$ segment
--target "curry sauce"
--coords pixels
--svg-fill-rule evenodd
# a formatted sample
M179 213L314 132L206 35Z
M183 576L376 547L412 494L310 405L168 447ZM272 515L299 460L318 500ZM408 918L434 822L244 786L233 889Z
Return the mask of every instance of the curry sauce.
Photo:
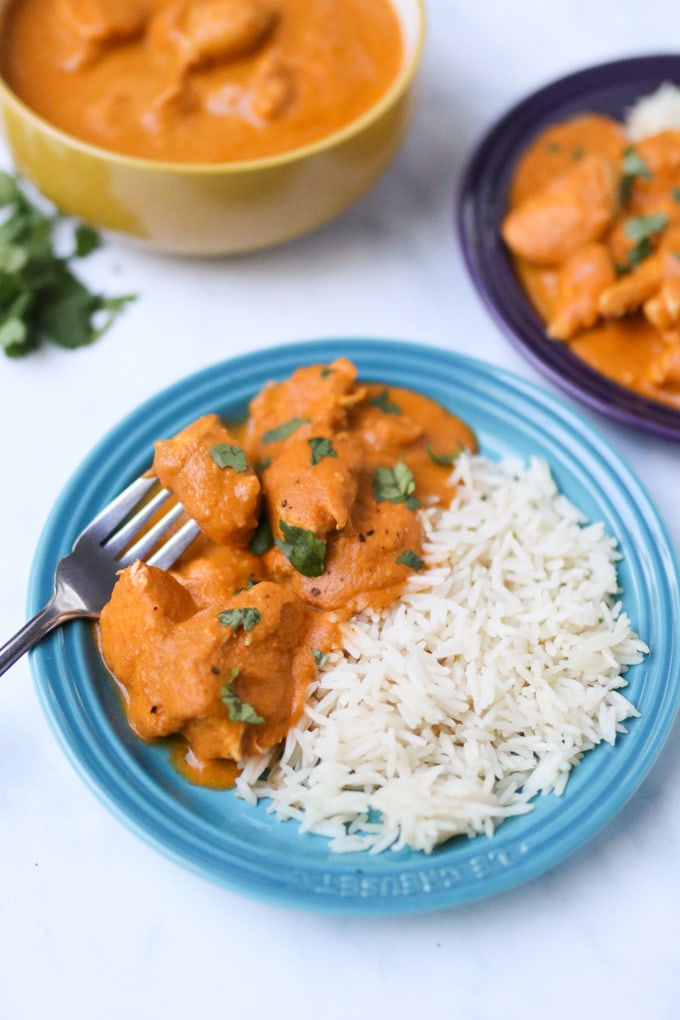
M680 130L666 130L631 144L618 121L596 114L585 114L547 128L533 141L516 166L510 190L509 209L502 226L503 238L512 253L516 272L531 302L545 323L548 338L569 344L572 351L603 375L652 399L680 409Z
M378 100L398 74L404 54L399 19L388 0L198 0L9 0L0 33L0 74L18 97L48 122L86 142L131 156L175 162L208 163L255 159L281 153L315 142L354 121Z
M418 508L448 504L454 495L450 467L461 448L476 449L475 436L465 424L429 398L402 388L358 383L354 364L340 358L330 364L301 367L287 380L268 385L251 403L247 422L229 430L216 414L202 416L175 436L155 443L154 471L203 531L170 572L138 562L122 571L99 623L103 658L121 686L130 725L146 741L179 733L185 742L172 754L181 771L197 782L225 786L234 776L232 763L278 744L301 716L310 684L330 652L340 646L342 624L358 611L384 608L398 597L409 575L422 567L423 528Z

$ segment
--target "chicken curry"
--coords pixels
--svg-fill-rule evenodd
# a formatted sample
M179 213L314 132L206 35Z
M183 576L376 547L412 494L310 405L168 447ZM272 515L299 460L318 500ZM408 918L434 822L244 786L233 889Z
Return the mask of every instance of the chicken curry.
M342 624L356 611L385 607L397 598L409 575L422 567L423 526L418 508L451 502L451 466L461 448L477 448L472 430L431 399L405 389L357 383L355 365L342 358L329 364L301 367L287 380L268 385L251 403L246 424L229 428L214 414L203 416L173 437L155 443L154 472L201 527L201 535L168 573L139 561L122 571L100 619L101 651L110 670L119 681L132 730L147 741L180 733L188 750L182 769L195 781L216 785L224 773L219 763L236 761L277 744L300 718L309 686L331 650L339 647ZM227 766L226 781L234 776Z
M513 255L515 267L527 295L546 324L547 336L569 344L571 350L603 375L646 396L680 409L680 130L666 130L631 144L618 121L595 114L586 114L552 126L539 135L520 160L512 180L509 209L502 226L502 236Z
M302 147L332 133L359 117L381 97L399 72L403 51L400 23L389 0L197 0L9 0L0 33L0 73L12 90L33 110L55 126L87 142L131 156L175 162L209 163L256 159Z

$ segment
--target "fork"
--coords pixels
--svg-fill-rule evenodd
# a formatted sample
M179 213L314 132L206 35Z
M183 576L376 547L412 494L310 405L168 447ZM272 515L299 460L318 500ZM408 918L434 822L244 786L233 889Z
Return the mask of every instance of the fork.
M76 539L71 553L63 557L56 566L53 594L45 606L0 649L0 676L23 654L55 628L69 620L77 618L97 618L110 597L118 571L139 559L145 559L149 565L168 570L199 533L199 526L190 518L162 545L154 551L157 544L184 511L181 503L176 503L154 524L135 541L142 528L163 505L172 493L163 487L130 516L158 482L157 477L141 476L134 481L98 514Z

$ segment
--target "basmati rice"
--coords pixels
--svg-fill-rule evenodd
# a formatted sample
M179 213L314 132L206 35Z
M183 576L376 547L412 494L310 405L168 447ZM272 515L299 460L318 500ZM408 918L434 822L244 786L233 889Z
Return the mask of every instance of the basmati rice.
M626 132L631 141L638 141L647 136L669 129L680 129L680 88L666 81L651 94L641 97L628 112L625 123Z
M456 463L457 496L451 508L422 510L427 532L425 550L426 568L412 578L400 601L385 612L359 616L346 626L343 650L334 652L310 695L303 719L277 751L247 761L237 781L237 793L252 803L269 798L267 808L283 819L297 819L301 831L324 834L335 851L398 849L406 845L425 852L456 834L491 834L504 818L530 811L536 794L563 793L570 771L586 751L603 741L613 744L637 709L619 693L627 666L641 661L647 648L634 633L618 599L616 544L600 523L588 524L578 509L559 493L544 460L493 462L485 457L463 454Z

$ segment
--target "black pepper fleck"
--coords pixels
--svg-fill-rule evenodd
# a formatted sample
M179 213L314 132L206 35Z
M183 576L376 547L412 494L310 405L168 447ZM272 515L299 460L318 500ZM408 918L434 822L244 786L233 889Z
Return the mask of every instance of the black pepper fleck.
M282 499L281 505L282 507L286 507L288 504L288 502L285 498L283 501Z
M362 533L361 533L358 535L358 539L360 543L362 543L366 541L366 536Z
M218 667L212 664L211 668L211 672L216 675L219 675L220 671Z
M157 706L156 705L152 705L150 709L150 713L152 714L156 714L158 710Z
M317 596L321 593L319 588L315 587L311 587L310 591L313 596Z

